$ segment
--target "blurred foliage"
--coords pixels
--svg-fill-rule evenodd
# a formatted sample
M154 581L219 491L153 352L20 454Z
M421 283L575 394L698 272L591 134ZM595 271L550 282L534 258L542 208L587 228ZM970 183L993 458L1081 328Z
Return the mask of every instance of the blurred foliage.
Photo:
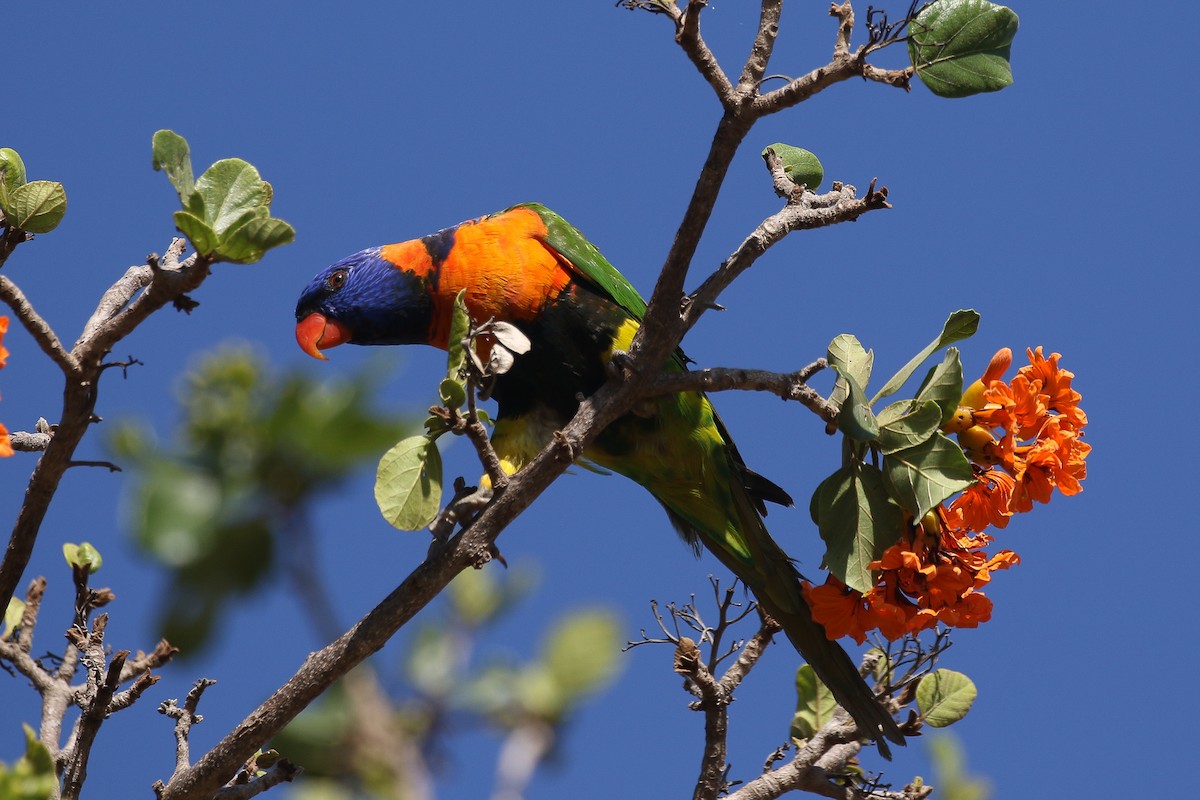
M463 572L449 585L436 612L412 630L402 655L403 696L392 709L396 729L403 732L428 763L441 761L445 737L485 724L505 737L527 726L548 726L557 735L581 705L610 683L620 670L621 628L613 612L595 608L570 611L561 615L542 636L535 656L524 660L509 652L491 651L476 655L480 631L494 628L511 609L535 587L532 571L519 565L506 571L493 567ZM339 685L292 723L271 745L303 766L317 798L395 797L395 787L382 786L364 765L354 763L354 739L362 734L346 691Z
M58 782L55 774L53 759L45 745L40 742L35 731L28 725L23 725L25 744L25 754L10 766L0 761L0 800L43 800L51 795L57 788Z
M276 555L273 537L305 523L312 502L336 491L353 472L371 463L412 424L398 416L369 406L377 381L365 372L329 382L319 382L297 370L283 373L272 370L263 356L247 345L225 345L203 358L182 377L179 392L182 417L171 442L161 445L144 423L122 422L108 441L114 458L136 475L129 501L129 523L139 547L173 573L169 593L160 604L163 634L187 655L205 646L226 602L260 586L270 573Z
M934 770L934 785L936 796L942 800L987 800L991 795L991 789L987 781L967 774L965 764L965 755L958 738L948 733L943 733L930 739L930 752Z

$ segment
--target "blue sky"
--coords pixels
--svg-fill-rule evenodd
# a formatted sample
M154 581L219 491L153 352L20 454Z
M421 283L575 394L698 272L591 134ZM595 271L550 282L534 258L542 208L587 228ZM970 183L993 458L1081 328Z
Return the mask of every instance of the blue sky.
M974 307L984 315L980 334L962 346L968 374L978 374L998 346L1059 350L1085 399L1092 451L1085 491L1018 519L1001 538L1025 563L993 581L994 619L980 630L959 632L944 664L974 678L981 696L959 733L972 770L987 777L999 796L1056 797L1128 778L1148 795L1172 788L1198 710L1185 668L1197 655L1182 541L1195 526L1186 510L1187 398L1196 395L1196 263L1187 200L1195 175L1196 94L1185 57L1198 16L1193 4L1169 1L1130 15L1059 3L1014 3L1022 24L1013 49L1014 87L958 102L851 80L756 127L733 168L688 280L692 288L777 206L757 151L780 139L817 151L830 178L864 187L877 176L896 207L833 229L795 235L772 251L723 297L727 312L708 315L683 344L699 365L794 369L821 355L832 336L852 331L892 370L928 341L953 309ZM174 378L203 350L232 339L257 343L275 362L330 376L350 372L376 353L343 347L319 364L295 348L292 311L299 291L320 267L360 248L409 238L525 200L541 200L575 224L646 294L679 222L720 108L675 44L666 20L616 9L611 1L495 3L467 0L454 4L203 3L186 6L30 4L5 9L5 95L0 144L18 149L32 177L64 181L70 210L59 230L22 247L4 268L66 341L73 341L101 292L127 268L170 242L175 197L165 178L150 169L150 135L164 127L188 137L198 169L226 155L249 159L275 187L274 213L296 226L297 241L253 266L222 265L200 291L196 313L160 315L119 346L146 365L103 384L99 413L107 419L147 418L165 435L175 415ZM539 591L488 645L527 652L539 631L563 609L601 603L619 607L629 638L652 623L647 604L704 591L715 560L692 561L652 499L631 482L581 473L560 480L500 541L509 560L539 565ZM128 796L170 772L171 731L152 708L202 675L221 681L206 696L195 746L205 748L237 722L316 648L293 601L281 588L252 598L220 634L225 654L169 666L145 701L106 723L91 771L91 797ZM686 796L699 761L703 721L689 710L665 649L641 648L622 656L623 678L567 729L561 764L536 778L530 797ZM43 647L58 649L51 622L70 613L60 542L91 539L105 555L103 581L118 591L109 641L146 648L163 577L127 543L120 515L123 477L77 469L65 479L28 573L49 575L53 594L40 630ZM813 486L838 463L838 446L803 409L761 395L724 394L715 400L748 463L801 498L799 509L771 513L772 533L812 571L821 554L805 505ZM322 570L341 587L337 607L347 625L367 610L424 556L425 537L391 530L375 511L368 473L322 511ZM774 647L731 709L733 774L750 778L787 733L795 659ZM59 413L59 376L16 325L4 342L13 353L0 376L0 419L17 431ZM835 29L822 3L789 4L771 73L799 74L825 62ZM420 410L433 399L444 358L430 348L390 352L395 369L378 402ZM724 0L706 14L706 35L729 71L737 71L757 20L753 2ZM495 741L479 737L442 784L442 797L481 797L488 791ZM37 708L22 681L0 677L0 760L17 756L20 720L35 722ZM21 453L0 465L0 516L15 517L33 456ZM927 748L917 739L886 771L896 785L929 771ZM459 447L447 455L450 474L478 472ZM383 651L380 668L394 664L403 641ZM101 457L99 436L91 438L79 457ZM900 66L899 49L880 63Z

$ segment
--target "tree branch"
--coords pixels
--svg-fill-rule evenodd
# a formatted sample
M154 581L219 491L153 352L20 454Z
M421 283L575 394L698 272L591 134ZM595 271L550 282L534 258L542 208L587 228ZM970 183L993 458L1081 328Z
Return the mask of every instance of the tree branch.
M628 412L701 312L697 307L715 302L717 294L771 244L789 230L851 220L868 208L814 205L772 217L690 298L685 317L680 312L687 272L730 165L741 143L757 118L795 104L835 82L863 72L853 56L760 97L757 84L743 92L734 88L700 35L699 19L704 0L689 0L683 13L655 3L655 8L673 16L677 41L721 100L725 112L717 126L710 149L656 285L644 320L630 350L631 369L626 377L612 379L581 404L575 416L541 452L508 481L466 529L418 566L391 594L341 637L305 660L290 679L193 766L179 769L159 792L161 800L208 799L226 783L238 766L331 684L379 648L466 567L486 561L500 532L558 477L610 422ZM773 43L776 0L765 0L758 35L742 77L762 74ZM882 208L885 195L872 191L873 202ZM788 215L807 215L808 225Z
M714 91L723 107L730 110L736 103L737 95L728 77L703 39L700 32L700 13L707 5L707 0L688 0L686 10L680 12L676 9L673 18L676 24L676 41Z
M836 83L855 77L878 81L908 90L908 80L901 77L906 70L889 71L880 69L868 64L865 59L868 54L892 42L878 43L870 49L866 45L851 52L850 39L854 24L854 12L850 1L832 5L829 13L838 19L838 30L835 40L833 56L829 63L789 82L785 86L755 98L753 105L757 115L763 116L781 111L804 101Z
M12 595L30 559L40 527L64 473L73 463L74 452L94 419L98 380L104 368L103 359L113 345L154 312L198 287L209 274L212 261L193 256L183 263L172 262L170 256L183 248L182 241L177 239L168 250L168 263L159 267L150 266L135 268L105 293L70 354L76 368L67 375L60 421L30 477L23 502L0 565L0 606L5 606ZM145 285L145 290L123 311L117 312L126 304L139 285ZM129 277L134 270L149 270L149 284L142 284L143 277Z
M681 372L670 372L662 373L651 380L642 389L641 396L646 397L689 391L718 392L732 390L757 391L769 392L785 400L798 401L827 422L835 421L838 411L805 382L814 374L827 365L823 358L794 373L779 373L763 370L735 368L706 368Z
M0 274L0 300L10 307L14 315L18 319L44 352L57 364L68 377L77 374L79 370L79 364L72 354L67 352L51 326L36 311L17 285L6 276Z
M705 722L705 742L699 775L693 794L693 800L714 800L726 790L728 714L728 706L731 698L723 692L721 686L706 666L694 641L687 637L682 637L677 646L674 661L674 671L687 679L686 687L700 699L690 707L703 711Z
M738 92L744 96L751 96L757 93L767 69L779 30L779 23L782 7L782 0L762 0L757 34L750 53L743 68L738 85Z
M836 183L830 193L815 195L805 192L798 202L790 202L780 211L764 220L688 299L682 317L684 329L690 329L704 312L713 307L721 292L756 261L760 256L790 233L799 230L808 230L856 220L859 216L872 210L890 208L885 187L877 190L872 180L865 198L857 198L855 187Z

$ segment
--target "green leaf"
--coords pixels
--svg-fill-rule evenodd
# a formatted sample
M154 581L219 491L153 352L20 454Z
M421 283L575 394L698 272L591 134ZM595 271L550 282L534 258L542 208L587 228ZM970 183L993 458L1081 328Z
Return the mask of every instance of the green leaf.
M855 336L848 334L841 334L832 340L827 350L827 359L830 365L838 368L843 373L853 377L863 387L868 386L872 371L874 355L872 351L866 350Z
M826 544L824 565L849 587L865 593L876 582L868 564L875 560L898 539L903 529L903 518L900 508L890 499L884 479L879 470L869 464L857 463L840 469L828 477L818 486L811 506L822 538Z
M62 547L67 564L73 567L87 567L90 574L96 573L102 565L102 558L94 546L86 541L77 545L72 543L64 543Z
M908 49L910 60L917 74L929 89L938 96L954 98L1003 89L1013 82L1010 60L1011 45L1019 26L1018 16L1010 9L984 0L939 0L928 5L911 23Z
M231 158L217 161L206 170L195 183L195 194L202 202L203 218L219 235L223 235L238 223L246 212L265 205L264 200L267 194L257 169L242 159ZM194 210L189 203L189 210Z
M23 617L26 605L23 601L16 597L11 597L3 617L4 627L3 631L0 631L0 640L7 640L11 635L19 626Z
M855 441L864 442L874 441L880 434L880 426L872 411L861 384L854 377L842 372L841 367L832 367L846 383L849 395L841 406L838 417L838 427L842 432Z
M827 350L827 360L831 367L837 367L843 374L853 375L863 388L868 385L873 366L873 352L864 349L858 339L850 334L841 334L832 340ZM840 408L850 391L846 379L839 377L829 398L831 403Z
M8 193L3 210L8 222L15 227L31 233L48 233L58 226L66 212L67 201L64 187L61 183L50 181L40 180L22 184Z
M216 233L209 224L191 211L182 210L174 212L173 218L177 229L189 239L195 251L206 256L214 256L218 247L218 238Z
M885 455L903 449L919 445L932 437L942 423L942 410L935 401L915 399L899 401L890 405L881 411L877 418L880 430L878 437L881 450Z
M253 263L259 261L268 249L293 242L296 233L289 224L279 219L266 216L265 206L250 220L232 229L222 237L216 251L223 260L238 263Z
M608 683L616 675L621 644L619 623L611 612L597 609L571 613L557 623L544 640L542 662L547 673L557 685L564 704L576 702Z
M466 402L466 391L465 384L460 380L445 378L439 385L439 396L442 402L447 408L458 409L462 407Z
M457 293L452 309L452 317L447 345L447 349L451 356L448 362L447 377L461 377L461 371L466 360L464 341L470 332L471 324L471 317L465 301L466 288Z
M951 314L938 337L915 356L890 379L871 401L873 403L898 391L921 364L934 352L950 344L970 337L977 331L980 316L975 310L960 310Z
M962 719L969 711L977 696L977 689L973 682L963 673L945 669L938 669L923 677L917 687L917 705L925 722L934 727L945 727Z
M23 161L17 152L11 148L0 148L0 172L3 176L0 180L0 186L7 192L11 192L26 182L26 172Z
M918 519L949 497L961 491L974 482L972 467L960 447L942 433L938 432L925 442L917 446L895 451L884 458L884 469L891 494L900 505Z
M402 530L416 530L426 526L436 517L440 507L442 476L442 463L436 444L432 439L422 435L405 438L384 454L379 463L375 488L376 501L384 518L395 527Z
M957 409L963 393L963 377L959 351L953 347L949 347L941 363L930 369L922 383L916 396L917 401L933 401L939 407L941 416L939 426L948 423Z
M155 171L164 171L185 206L194 189L194 181L189 146L185 138L172 131L163 129L156 132L152 140L152 165Z
M838 708L838 704L832 693L817 676L811 665L805 664L798 669L796 677L797 704L790 730L790 738L794 740L807 740L832 719Z
M48 748L42 743L34 729L26 723L22 723L25 742L25 749L24 758L34 773L41 775L53 775L55 767L53 758L50 754Z
M810 191L815 192L822 182L824 175L823 166L816 155L805 149L781 143L774 143L762 151L762 157L766 157L769 150L773 150L780 159L785 173L795 184L804 186Z

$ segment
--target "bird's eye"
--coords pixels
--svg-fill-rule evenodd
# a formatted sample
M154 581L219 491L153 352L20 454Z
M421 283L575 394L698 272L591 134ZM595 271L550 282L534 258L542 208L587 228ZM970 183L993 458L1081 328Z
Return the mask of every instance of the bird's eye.
M348 271L344 269L339 269L331 273L327 280L327 285L330 290L338 290L344 286L348 275Z

